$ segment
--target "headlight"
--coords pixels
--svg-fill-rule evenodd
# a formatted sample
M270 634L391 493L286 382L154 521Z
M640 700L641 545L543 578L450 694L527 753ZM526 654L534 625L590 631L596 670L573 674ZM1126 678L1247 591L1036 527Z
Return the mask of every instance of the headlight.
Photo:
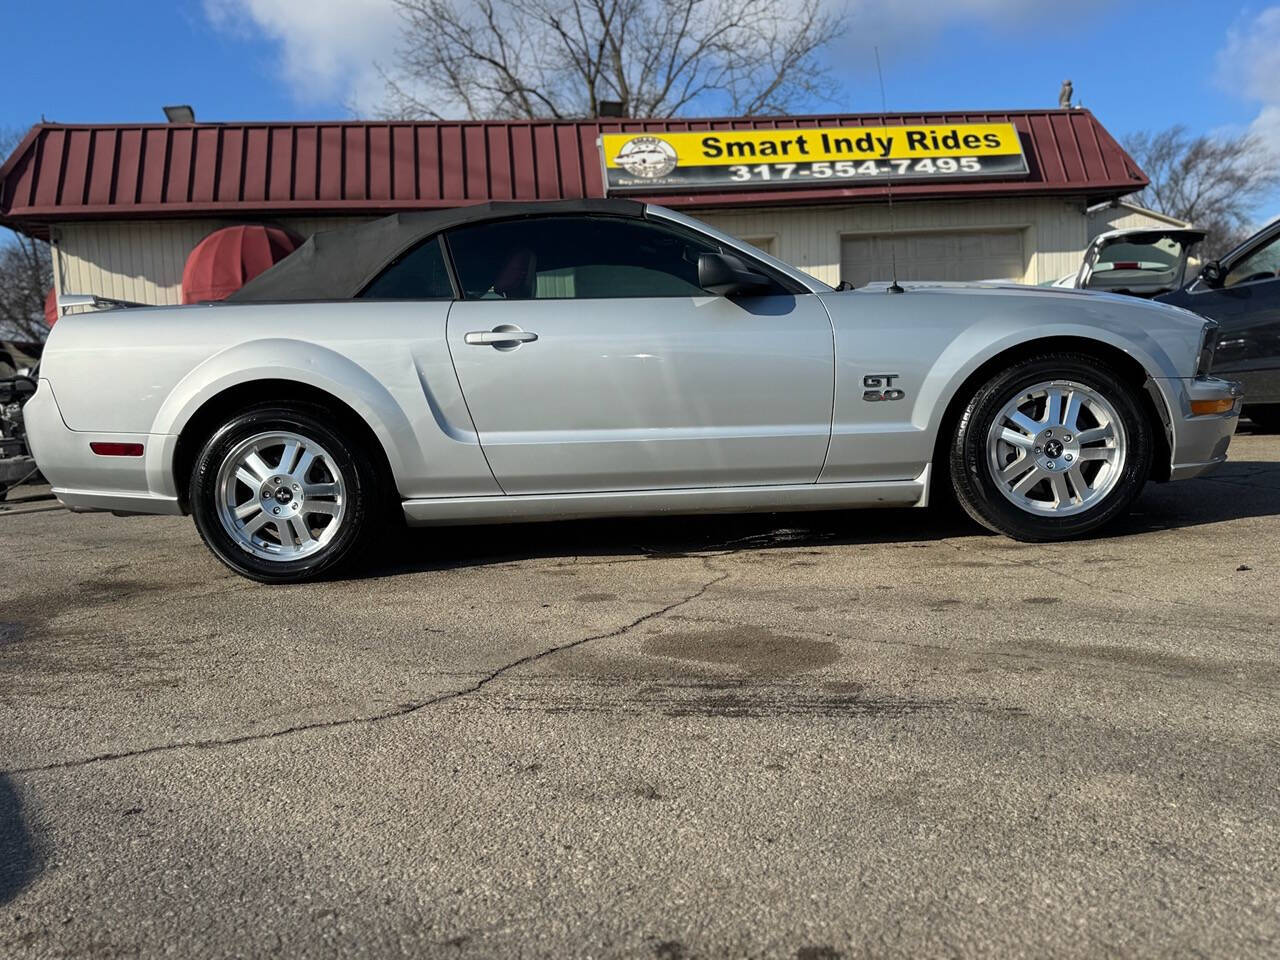
M1220 323L1209 319L1203 326L1201 344L1197 360L1196 377L1208 376L1212 367L1219 336Z

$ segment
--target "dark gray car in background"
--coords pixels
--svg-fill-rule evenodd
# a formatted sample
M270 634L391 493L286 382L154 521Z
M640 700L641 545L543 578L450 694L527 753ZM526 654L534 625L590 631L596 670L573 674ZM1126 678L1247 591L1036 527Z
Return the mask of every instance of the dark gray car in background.
M1244 384L1245 412L1263 430L1280 430L1280 218L1219 260L1206 262L1195 280L1179 289L1154 297L1158 301L1183 307L1221 324L1212 373Z

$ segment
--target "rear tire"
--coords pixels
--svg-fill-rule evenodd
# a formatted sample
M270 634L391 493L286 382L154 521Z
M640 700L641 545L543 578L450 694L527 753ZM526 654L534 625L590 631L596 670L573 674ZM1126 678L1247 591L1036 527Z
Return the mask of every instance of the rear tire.
M950 448L950 469L955 495L966 512L983 526L1018 540L1036 542L1067 540L1089 535L1125 513L1150 475L1155 444L1152 425L1138 392L1116 369L1092 356L1062 353L1036 356L998 373L976 389L959 419Z
M315 579L354 562L375 533L382 515L382 485L370 455L335 422L331 412L322 407L301 403L257 405L234 416L208 437L196 460L189 485L189 501L199 534L214 555L237 574L265 583L294 583Z

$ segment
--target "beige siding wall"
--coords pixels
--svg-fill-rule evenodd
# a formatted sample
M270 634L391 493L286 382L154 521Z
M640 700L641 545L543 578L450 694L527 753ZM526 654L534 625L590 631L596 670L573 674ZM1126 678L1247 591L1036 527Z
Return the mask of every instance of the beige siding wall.
M187 255L202 239L217 229L240 221L188 220L109 222L80 223L58 226L55 238L55 281L60 292L87 293L150 304L168 305L181 303L181 278ZM280 218L269 222L289 229L304 237L318 231L369 218Z
M203 237L235 221L201 220L76 223L56 228L56 281L60 292L89 293L152 304L178 304L181 300L181 276L187 255ZM1025 257L1023 281L1031 283L1054 279L1076 270L1088 238L1088 219L1081 207L1058 200L1007 200L992 201L900 202L893 209L894 226L902 232L1013 229L1023 231ZM842 237L886 233L890 226L889 208L883 204L862 204L850 206L703 212L700 217L737 237L769 239L770 252L831 284L839 282ZM368 218L278 218L272 222L303 235Z
M1161 216L1152 216L1136 209L1121 207L1108 207L1089 214L1089 236L1090 240L1102 233L1120 229L1156 229L1169 227L1188 226L1185 222Z
M1025 268L1022 282L1035 283L1058 278L1077 269L1087 242L1087 219L1081 205L1052 199L1032 200L1015 199L996 201L898 202L893 208L893 227L902 232L981 230L1014 228L1024 231ZM864 204L847 206L740 211L708 211L694 214L737 237L776 236L774 254L830 284L840 282L841 239L846 236L887 233L891 226L887 204Z

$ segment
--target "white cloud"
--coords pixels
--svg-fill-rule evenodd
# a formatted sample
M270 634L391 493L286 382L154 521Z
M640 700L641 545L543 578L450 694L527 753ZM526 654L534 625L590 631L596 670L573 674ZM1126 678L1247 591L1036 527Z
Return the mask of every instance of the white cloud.
M1219 82L1234 93L1265 102L1280 100L1280 90L1276 87L1280 78L1280 5L1272 5L1254 16L1237 22L1228 31L1225 45L1217 56Z
M1226 41L1217 58L1218 84L1233 95L1261 103L1259 114L1249 128L1266 146L1280 154L1280 5L1272 5L1253 16L1240 20L1228 30Z
M204 0L205 15L214 26L235 34L264 34L278 45L281 59L279 66L281 76L298 102L310 104L337 100L354 107L368 109L380 101L385 87L376 67L393 65L401 23L392 0Z

